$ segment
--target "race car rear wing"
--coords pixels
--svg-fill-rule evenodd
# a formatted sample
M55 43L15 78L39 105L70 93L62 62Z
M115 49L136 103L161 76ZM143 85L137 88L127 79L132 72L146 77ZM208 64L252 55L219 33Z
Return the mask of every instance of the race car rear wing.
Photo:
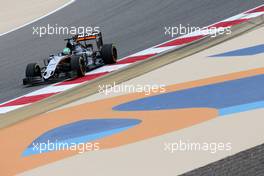
M77 36L75 40L75 41L79 42L83 41L96 40L97 47L100 48L103 46L102 33L100 32L98 33L86 34L83 36L84 35L80 36Z
M102 35L100 31L99 33L95 33L82 35L77 35L76 40L77 41L84 41L91 40L99 38L102 38Z
M89 34L82 35L84 34L78 34L74 36L69 38L68 38L63 39L66 41L70 40L79 41L84 41L91 40L99 38L102 38L102 36L101 32L97 33L93 33Z
M81 42L85 42L86 44L86 41L95 40L96 42L97 48L100 49L101 49L103 45L102 34L100 31L99 33L98 32L89 34L81 35L76 35L70 38L67 38L63 40L70 42L70 41Z

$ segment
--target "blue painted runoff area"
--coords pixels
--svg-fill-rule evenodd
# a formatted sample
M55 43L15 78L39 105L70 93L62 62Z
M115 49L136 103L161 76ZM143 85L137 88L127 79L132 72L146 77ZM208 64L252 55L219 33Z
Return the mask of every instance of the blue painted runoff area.
M212 57L223 57L240 56L248 56L255 55L259 54L264 53L264 44L259 44L261 45L258 45L250 47L239 49L223 53L215 55L209 56Z
M114 134L119 133L141 123L141 120L135 119L91 119L87 120L83 120L72 123L56 128L45 133L32 142L27 149L23 152L22 156L26 156L48 152L53 150L47 148L41 151L36 148L36 144L38 147L50 144L58 145L63 144L68 144L75 143L73 144L85 143L89 142L109 136Z
M120 111L142 111L165 110L171 109L194 108L214 108L218 110L220 115L231 113L244 111L257 108L264 107L264 75L258 75L250 77L234 80L213 84L193 88L177 91L171 92L153 96L135 100L114 107L113 110Z

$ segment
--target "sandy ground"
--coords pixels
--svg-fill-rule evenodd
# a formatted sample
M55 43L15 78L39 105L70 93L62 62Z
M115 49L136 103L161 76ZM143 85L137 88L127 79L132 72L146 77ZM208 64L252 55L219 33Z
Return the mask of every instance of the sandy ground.
M263 116L264 110L262 109L219 118L175 132L121 147L108 150L104 150L82 154L45 166L33 170L20 175L28 176L55 175L86 175L83 173L90 173L94 175L145 175L153 175L157 176L164 175L177 175L220 159L257 145L263 143L264 139L263 135L264 131L262 123L264 122ZM165 143L179 142L180 140L184 142L197 142L202 143L204 142L211 143L215 142L220 143L227 143L231 142L232 150L230 151L218 151L217 153L213 154L208 151L193 151L189 152L183 151L176 151L172 153L165 151L164 147Z
M109 150L104 150L75 156L26 172L22 175L58 175L69 175L78 174L82 175L88 172L94 175L176 175L202 166L225 157L260 144L264 141L263 117L264 109L257 110L234 114L222 117L178 131L132 144ZM166 66L126 82L125 84L166 84L166 85L185 82L199 79L257 68L263 68L264 62L262 53L254 56L249 56L230 58L209 58L208 56L240 48L263 44L263 39L258 36L263 36L263 27L254 31L194 55L182 60ZM215 154L208 152L185 152L179 151L174 153L164 152L164 142L177 142L180 140L194 142L221 142L226 143L230 142L232 147L232 151L222 151ZM86 102L91 102L97 100L118 95L121 93L106 96L102 94L97 94L63 107L64 108ZM103 166L101 162L109 164Z
M0 0L0 5L1 3L0 9L1 13L0 14L0 35L6 32L23 25L43 16L56 9L62 6L66 3L70 1L71 0L7 0L9 1L4 0Z

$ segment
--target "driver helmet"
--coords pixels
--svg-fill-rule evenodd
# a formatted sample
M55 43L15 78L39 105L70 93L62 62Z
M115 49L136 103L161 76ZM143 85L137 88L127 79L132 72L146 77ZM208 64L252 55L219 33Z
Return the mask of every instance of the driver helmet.
M63 49L63 54L65 55L69 55L71 51L70 50L70 49L66 47L66 48Z

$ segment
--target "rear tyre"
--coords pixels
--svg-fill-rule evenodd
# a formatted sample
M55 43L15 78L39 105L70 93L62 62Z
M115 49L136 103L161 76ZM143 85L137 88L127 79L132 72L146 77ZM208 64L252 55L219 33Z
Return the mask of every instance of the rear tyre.
M105 64L113 64L117 62L117 50L115 46L112 45L114 44L107 44L103 45L101 52L103 60L104 60Z
M83 57L81 56L73 56L71 59L71 70L77 73L78 77L80 77L85 76L86 68L85 61Z
M40 66L36 63L31 63L27 65L25 73L27 78L41 76L41 71Z

